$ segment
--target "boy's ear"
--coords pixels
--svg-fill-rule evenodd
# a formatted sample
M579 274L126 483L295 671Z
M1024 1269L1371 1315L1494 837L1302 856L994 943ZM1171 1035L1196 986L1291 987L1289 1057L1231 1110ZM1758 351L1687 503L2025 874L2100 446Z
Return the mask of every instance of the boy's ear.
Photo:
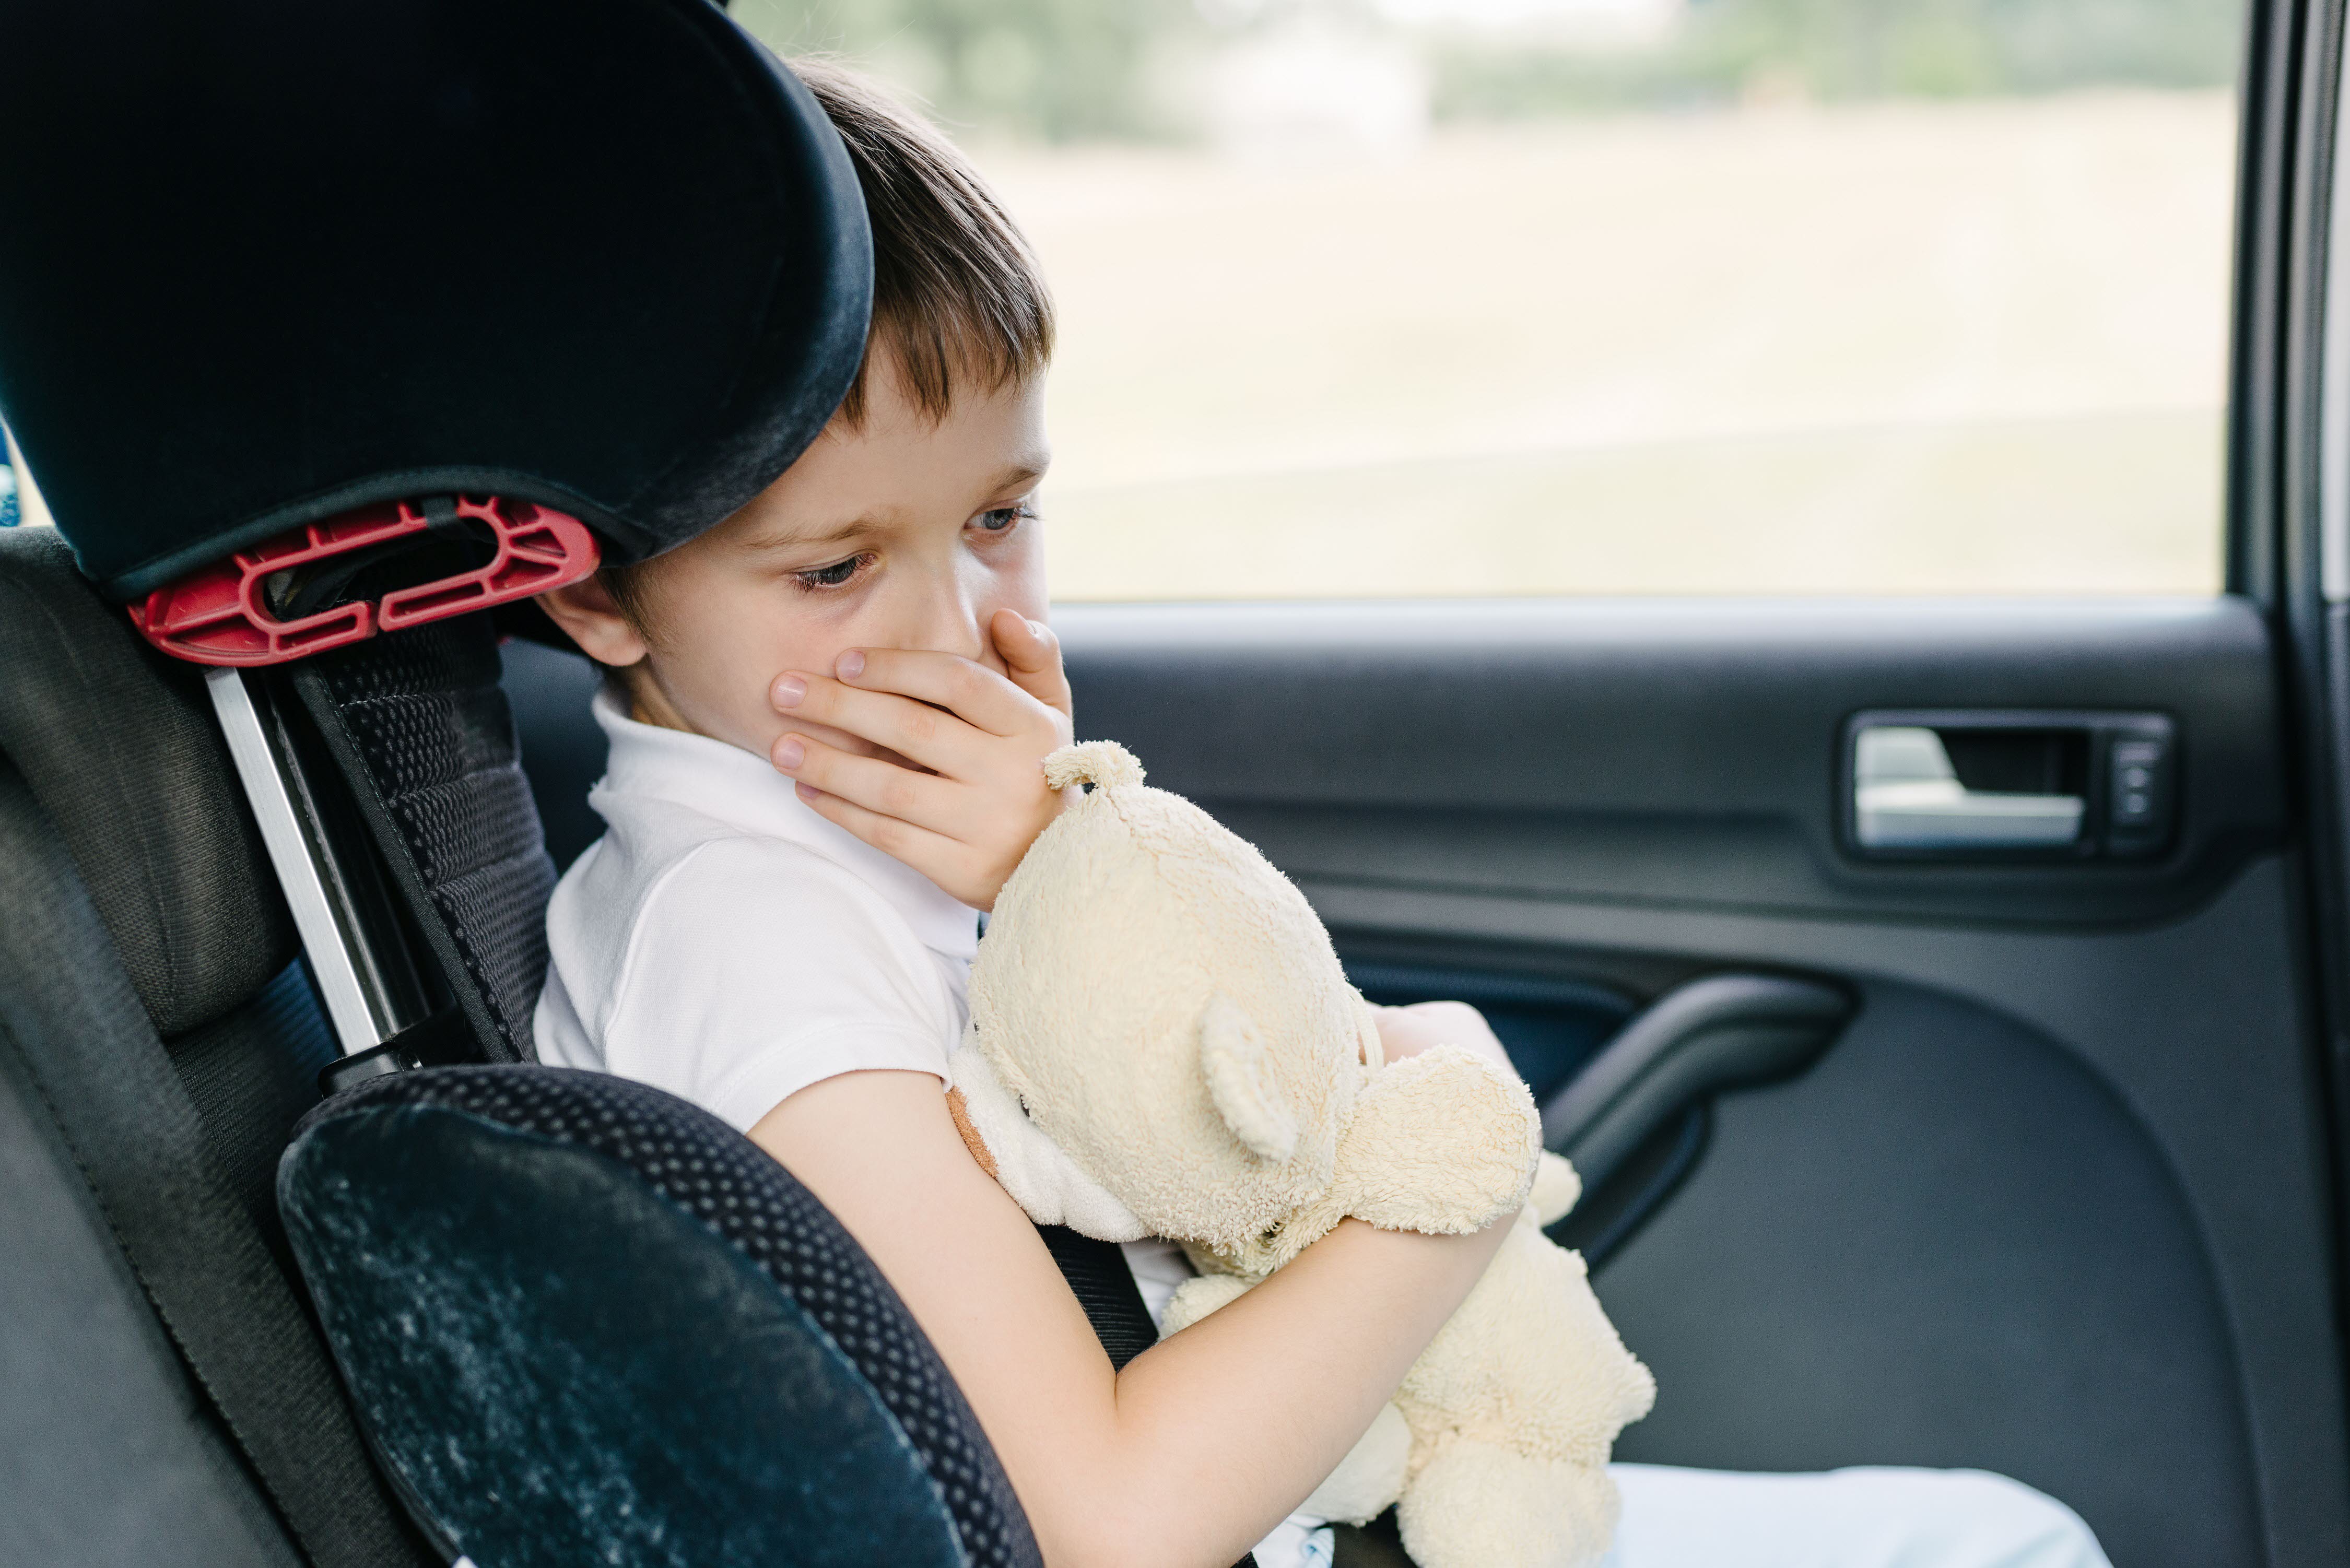
M641 660L648 651L644 637L620 609L600 571L574 583L536 595L536 603L589 659L613 669L626 668Z
M1200 1020L1201 1061L1213 1103L1227 1127L1241 1143L1260 1158L1273 1162L1285 1161L1295 1153L1300 1131L1294 1115L1282 1102L1269 1077L1266 1044L1247 1013L1228 998L1219 994L1210 1001Z

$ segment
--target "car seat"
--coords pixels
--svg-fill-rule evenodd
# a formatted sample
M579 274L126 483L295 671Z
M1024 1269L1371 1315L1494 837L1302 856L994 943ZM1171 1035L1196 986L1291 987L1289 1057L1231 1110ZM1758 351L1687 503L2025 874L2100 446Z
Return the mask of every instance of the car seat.
M13 6L0 23L14 84L0 110L0 407L58 528L11 533L0 556L0 1147L24 1188L5 1222L74 1298L12 1273L0 1299L45 1322L98 1314L106 1353L67 1366L5 1363L5 1447L66 1461L11 1481L0 1556L26 1561L416 1563L1036 1562L1025 1519L962 1396L878 1272L805 1190L731 1129L649 1088L530 1064L548 866L498 683L499 607L608 560L637 560L719 521L783 470L828 419L861 355L871 275L860 197L838 141L806 92L705 0L220 0L131 22L112 7Z

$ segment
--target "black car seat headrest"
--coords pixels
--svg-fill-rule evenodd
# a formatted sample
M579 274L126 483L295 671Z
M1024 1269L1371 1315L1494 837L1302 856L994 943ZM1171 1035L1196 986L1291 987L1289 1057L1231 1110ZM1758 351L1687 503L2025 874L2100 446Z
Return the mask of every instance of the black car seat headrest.
M601 1075L544 1067L455 1067L377 1078L313 1111L279 1167L279 1204L324 1329L363 1420L419 1521L451 1551L506 1568L601 1563L1036 1568L1039 1551L999 1460L944 1366L883 1277L829 1213L775 1161L709 1114L646 1085Z
M104 5L40 3L0 7L0 57L11 62L0 135L0 409L84 570L117 600L130 600L294 529L364 509L423 528L452 526L457 498L502 498L510 523L527 528L543 507L586 524L611 560L634 561L689 538L733 512L782 472L830 418L861 357L870 300L869 240L858 184L837 136L805 88L707 0L127 0Z

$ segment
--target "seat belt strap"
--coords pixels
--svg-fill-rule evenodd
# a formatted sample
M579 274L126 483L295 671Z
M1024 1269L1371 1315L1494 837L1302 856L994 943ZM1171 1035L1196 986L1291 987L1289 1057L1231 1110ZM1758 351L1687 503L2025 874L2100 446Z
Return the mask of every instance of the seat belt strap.
M12 1053L42 1098L126 1258L173 1343L313 1568L409 1568L435 1561L411 1530L366 1455L338 1379L293 1288L276 1265L252 1215L219 1174L194 1106L122 971L69 855L12 764L0 761L0 1047Z
M1115 1369L1122 1370L1134 1357L1158 1342L1158 1334L1120 1248L1116 1243L1091 1238L1061 1225L1039 1225L1036 1229L1081 1306Z

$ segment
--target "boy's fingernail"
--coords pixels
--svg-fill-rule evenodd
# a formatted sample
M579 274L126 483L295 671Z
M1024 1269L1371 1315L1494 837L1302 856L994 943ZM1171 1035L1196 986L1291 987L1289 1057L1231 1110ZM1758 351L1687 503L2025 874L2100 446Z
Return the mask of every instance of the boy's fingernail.
M837 659L836 667L837 677L845 680L854 680L863 672L866 663L865 656L859 651L852 649L842 653Z
M819 797L822 792L805 783L797 783L795 786L795 792L803 801L813 803Z
M779 708L795 708L801 702L806 692L806 681L795 675L787 674L776 679L771 693L774 705Z
M805 748L799 738L787 736L777 742L772 754L773 763L777 769L787 772L797 769L805 761Z
M1026 623L1032 635L1041 641L1046 633L1045 624L1029 618Z

